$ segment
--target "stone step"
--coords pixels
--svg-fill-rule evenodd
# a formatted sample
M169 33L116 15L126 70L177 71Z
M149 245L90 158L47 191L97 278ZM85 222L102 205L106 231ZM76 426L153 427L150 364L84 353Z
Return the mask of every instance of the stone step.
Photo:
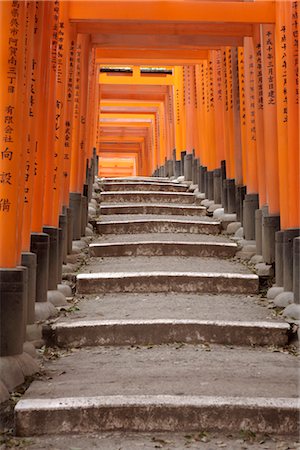
M131 272L85 273L77 275L77 292L81 294L129 292L155 292L153 293L164 292L197 293L212 293L253 294L258 292L259 284L259 279L257 275L249 274L196 272L168 272L164 271L158 272L151 271L147 272Z
M94 319L105 320L154 320L158 319L177 320L193 320L231 322L281 322L280 317L276 316L276 311L267 307L270 303L258 295L209 294L173 293L107 293L103 294L94 294L76 297L76 310L71 308L71 312L67 313L59 319L55 318L55 323L83 320L89 321Z
M103 178L98 178L95 180L99 183L116 182L120 183L123 182L125 183L130 182L156 182L165 183L167 184L174 183L174 181L172 181L167 177L145 177L139 176L141 177L135 176L137 177L131 177Z
M93 433L99 431L127 430L148 432L159 431L199 431L199 429L228 432L237 432L245 429L245 424L252 433L259 433L296 435L298 431L299 401L293 398L267 399L269 398L201 397L152 395L148 396L106 396L76 397L53 399L44 398L35 400L21 400L15 407L15 419L17 436L27 436L47 434L78 433Z
M52 362L45 362L45 377L33 382L15 408L16 433L20 436L30 436L46 434L84 433L108 430L141 431L211 431L237 432L250 429L252 433L285 434L299 434L298 372L297 358L289 354L272 351L263 347L254 348L244 347L231 348L215 345L195 345L174 344L174 345L142 347L93 347L74 350Z
M105 182L100 185L104 191L144 191L177 192L185 192L188 190L188 186L186 185L171 183L162 182L146 181L141 182L139 181L128 181L118 182Z
M168 242L161 240L162 241L126 242L100 243L93 243L89 245L89 251L91 256L98 257L109 257L132 256L164 256L207 257L230 258L234 256L237 250L237 244L233 243L211 242L199 242L169 241Z
M100 209L100 215L140 214L170 215L195 216L206 216L206 208L202 206L193 206L179 205L171 204L173 205L155 204L129 204L105 205L101 202Z
M192 344L201 344L205 343L214 344L246 346L263 346L267 345L280 346L287 346L290 328L289 324L283 322L217 321L184 319L180 320L161 319L151 320L97 320L74 320L70 322L60 322L44 329L44 337L48 345L63 347L106 346L150 345L171 344L178 342Z
M102 192L98 198L100 202L111 203L169 203L167 204L174 203L191 204L195 203L196 198L193 193L181 192L168 192L152 191L148 192L130 191L119 192L110 191L108 192Z
M184 233L207 234L219 234L221 231L221 226L219 221L208 221L171 219L148 218L146 219L136 219L108 221L97 221L96 226L99 234L126 234L149 233Z

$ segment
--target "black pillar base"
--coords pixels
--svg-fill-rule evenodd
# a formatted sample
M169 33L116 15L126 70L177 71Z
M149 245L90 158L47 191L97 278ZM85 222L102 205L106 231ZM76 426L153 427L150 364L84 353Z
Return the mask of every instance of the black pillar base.
M221 170L219 169L215 169L213 172L213 188L214 192L213 197L215 204L221 204Z
M81 193L76 193L72 192L74 193L70 193L70 208L72 212L73 222L73 240L79 240L81 237L81 213L82 215L81 208Z
M184 161L184 175L185 181L192 181L193 163L193 155L191 154L186 154Z
M276 285L279 286L283 286L283 231L277 231L275 234L275 269Z
M262 217L262 254L264 262L268 264L272 264L275 263L275 233L280 230L280 216L264 214L264 211Z
M206 194L206 179L207 167L205 166L200 166L200 187L199 191L202 193Z
M244 235L246 240L255 240L255 211L260 208L259 207L259 199L258 194L254 193L252 194L248 194L245 196L243 208L243 221Z
M207 179L207 185L206 198L209 200L214 200L214 172L212 171L207 171L206 175Z
M186 153L186 151L182 151L181 154L181 176L184 176L184 164Z
M36 282L37 260L37 255L32 252L22 252L21 257L21 265L27 268L28 272L28 284L27 309L26 320L27 324L33 324L35 321L35 312L36 290Z
M66 213L59 215L59 228L62 230L60 235L59 244L62 247L61 252L62 252L61 259L61 263L67 263L68 245L68 220L67 213Z
M30 251L36 254L37 259L36 282L36 302L46 302L47 300L48 283L49 273L49 251L50 239L48 234L42 233L31 233L31 246Z
M235 180L233 179L228 179L226 180L227 186L227 212L230 213L235 213L236 211L236 199L235 192L236 194Z
M300 228L291 228L283 231L283 286L285 291L293 291L293 240L300 235ZM299 273L294 275L299 276Z
M300 275L299 277L300 271L300 237L298 237L293 239L293 275L294 273L293 279L293 283L294 301L296 304L300 304Z
M49 271L48 286L48 290L56 290L58 282L58 265L59 253L58 246L59 236L59 232L58 228L52 226L48 226L43 228L43 232L49 235Z
M84 194L81 198L81 237L84 236L85 236L87 223L88 223L88 200L86 196Z
M26 270L24 268L18 267L19 268L7 269L0 269L0 308L1 312L0 317L0 356L2 357L23 354L24 330L24 292L26 288Z
M236 186L236 207L237 221L243 224L243 203L247 190L246 191L246 186L240 185L238 186Z

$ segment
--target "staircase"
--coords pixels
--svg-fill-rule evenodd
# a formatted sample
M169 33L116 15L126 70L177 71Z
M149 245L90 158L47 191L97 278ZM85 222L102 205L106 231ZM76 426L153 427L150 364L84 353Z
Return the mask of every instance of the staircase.
M90 246L90 261L77 276L77 296L79 310L57 320L44 330L49 345L61 348L61 357L46 364L46 377L34 381L15 409L17 436L28 436L72 433L77 434L113 431L124 432L203 432L238 433L242 431L275 435L297 435L299 412L297 359L285 349L289 343L290 326L275 315L259 294L259 278L234 258L237 245L221 232L220 223L206 216L206 210L187 186L161 178L99 179L99 202L100 218L96 225L98 236Z

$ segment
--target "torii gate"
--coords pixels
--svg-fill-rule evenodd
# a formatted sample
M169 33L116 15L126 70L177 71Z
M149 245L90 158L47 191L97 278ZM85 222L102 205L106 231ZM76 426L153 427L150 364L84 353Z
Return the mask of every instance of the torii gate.
M184 150L193 151L211 180L216 171L226 168L229 193L235 193L234 187L247 188L244 209L244 228L247 239L255 237L255 210L268 209L259 228L269 246L261 250L269 264L275 261L275 232L279 230L281 238L290 239L299 235L299 113L298 70L299 48L296 37L298 30L298 1L180 1L176 0L90 1L9 1L0 2L1 48L0 71L2 91L0 99L1 122L0 175L0 326L1 332L0 355L4 357L23 354L24 329L38 317L49 317L53 312L48 293L58 292L59 274L62 258L70 248L60 236L60 228L65 231L72 215L78 218L68 236L77 240L84 232L86 217L86 205L91 194L91 182L96 164L95 149L99 140L99 100L109 101L138 101L142 92L144 101L165 104L169 92L165 86L145 86L138 94L135 86L113 85L99 86L98 69L100 64L167 66L175 67L173 105L174 109L176 160ZM147 149L141 145L138 155L148 151L153 159L156 151L155 140L149 134ZM162 171L164 156L170 156L161 144L162 155L156 160ZM28 294L25 280L28 273L35 288ZM158 124L153 121L154 135L159 139ZM283 287L292 290L290 275ZM133 139L139 126L126 129L128 135L134 128ZM290 274L290 260L284 272ZM120 132L113 123L113 133ZM28 305L23 305L27 293Z

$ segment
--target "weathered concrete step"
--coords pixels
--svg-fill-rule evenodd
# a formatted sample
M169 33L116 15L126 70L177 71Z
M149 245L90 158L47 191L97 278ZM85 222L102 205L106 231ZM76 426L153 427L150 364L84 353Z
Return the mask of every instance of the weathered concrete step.
M179 343L198 344L209 343L227 345L254 345L263 346L267 345L280 346L287 346L290 328L289 324L282 322L245 322L197 320L169 320L165 319L147 320L126 320L80 320L69 322L60 322L44 329L44 337L49 345L56 345L60 347L106 346L141 345L154 345Z
M191 204L195 203L196 198L194 194L185 192L181 193L175 192L165 192L155 191L147 192L131 191L117 192L110 191L108 192L101 192L100 196L98 197L100 202L111 203L152 203L174 203Z
M105 178L97 178L96 182L100 183L113 182L141 182L145 181L146 182L157 182L170 184L169 183L174 183L174 181L172 182L169 178L165 177L140 177L136 176L138 177L125 177Z
M259 433L254 434L249 432L240 430L236 433L231 432L229 435L225 432L212 431L208 433L204 431L196 431L195 433L177 432L172 431L166 432L132 432L127 431L99 432L79 434L69 433L65 435L61 435L55 434L30 437L30 446L35 450L49 449L53 448L58 449L86 449L111 450L121 449L124 450L131 450L135 449L152 450L156 448L164 448L170 450L182 450L186 448L193 450L220 450L221 447L231 450L239 450L249 448L248 442L251 435L251 441L250 448L253 450L268 448L274 450L286 450L290 449L299 450L299 443L298 436L266 436ZM23 445L24 438L20 437L14 437L14 442L18 445ZM257 447L253 447L256 443Z
M100 257L140 256L181 256L230 258L234 256L237 250L237 244L233 243L209 242L200 242L166 241L162 241L126 242L100 243L93 243L89 245L89 251L91 256Z
M233 431L248 430L279 434L297 434L299 425L298 383L298 360L292 355L273 351L263 347L254 348L246 347L231 348L217 345L174 345L146 347L96 347L77 349L54 361L45 362L45 377L34 381L16 407L16 419L17 435L27 435L105 430L168 430L172 431L187 430L216 430Z
M181 241L193 243L193 242L230 243L234 242L227 235L221 234L217 235L203 234L175 233L138 233L136 234L126 234L118 235L120 234L112 235L113 234L99 236L95 243L99 242L100 243L135 242L148 242L146 241L156 242L160 241L167 242L181 242Z
M77 292L81 294L129 292L171 292L202 293L231 293L236 294L241 293L245 293L249 294L258 292L259 284L258 276L251 274L220 273L194 272L141 272L105 273L86 273L77 275Z
M180 257L168 256L157 256L147 257L139 256L133 257L107 257L100 260L96 257L91 257L88 265L82 267L82 273L110 272L119 273L124 273L131 272L135 273L142 272L153 272L153 270L160 272L185 273L191 273L199 272L208 273L252 274L249 268L237 261L230 259L224 259L220 262L217 258Z
M132 214L154 214L158 215L162 214L167 215L199 216L206 216L206 208L202 206L173 205L155 204L129 204L105 205L101 202L100 211L100 215L109 215Z
M15 411L17 436L26 436L63 433L88 433L100 431L124 430L137 431L192 431L207 430L233 432L237 432L246 428L253 433L259 433L296 435L298 431L299 402L297 399L283 398L278 399L252 398L164 396L120 396L74 397L69 398L22 400L16 405Z
M97 222L97 230L99 234L122 234L145 233L184 233L207 234L219 234L221 231L221 226L219 222L170 219L149 219L138 219L111 221L101 221Z
M131 182L104 182L101 186L104 191L149 191L172 192L185 192L189 189L187 185L162 182L146 181L141 182L139 181L133 181L135 182L129 181Z
M155 319L190 320L238 322L248 321L253 322L281 322L275 311L266 307L268 301L256 295L249 296L245 295L220 294L214 295L209 294L169 293L112 293L103 295L95 294L81 296L76 299L77 308L54 322L60 322L84 320L90 321L95 319L104 320L151 320Z

